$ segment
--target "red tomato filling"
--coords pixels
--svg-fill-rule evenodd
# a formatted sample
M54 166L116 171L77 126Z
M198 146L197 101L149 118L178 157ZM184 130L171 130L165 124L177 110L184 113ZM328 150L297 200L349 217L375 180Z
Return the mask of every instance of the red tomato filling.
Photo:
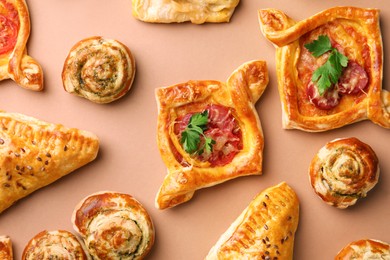
M208 161L213 166L222 166L227 164L232 161L234 157L242 148L242 134L238 124L231 112L229 108L219 105L207 105L206 109L208 112L208 121L204 135L214 140L215 142L212 147L212 152L204 152L200 154L197 153L193 155L202 161ZM193 113L189 113L182 117L177 119L174 131L180 140L181 133L186 129L186 128ZM204 143L204 138L201 136L200 148Z
M18 14L13 5L4 1L0 1L0 2L5 8L5 12L0 15L0 55L8 52L12 50L16 44L19 27L19 23Z

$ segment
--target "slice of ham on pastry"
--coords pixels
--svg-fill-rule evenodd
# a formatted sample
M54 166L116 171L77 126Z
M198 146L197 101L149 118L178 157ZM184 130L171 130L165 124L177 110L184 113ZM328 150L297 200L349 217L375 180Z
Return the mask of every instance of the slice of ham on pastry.
M48 123L31 117L16 113L0 112L0 190L0 213L10 206L15 202L36 190L48 185L62 177L79 168L95 159L97 155L99 146L98 138L93 134L89 132L73 128L67 128L59 124Z
M268 188L260 193L252 200L248 206L219 239L216 244L212 247L209 253L205 259L209 260L236 259L278 259L289 260L293 259L294 237L298 226L299 214L299 202L296 194L293 189L284 182L275 186Z
M363 239L356 241L352 242L347 245L336 255L335 260L366 260L366 259L390 260L390 246L389 244L379 240L369 239Z
M157 89L156 96L158 107L158 122L157 137L159 150L168 172L156 196L156 208L163 209L172 207L190 200L196 190L215 185L234 178L247 175L262 174L262 156L264 141L261 125L254 105L262 94L268 82L268 73L265 61L252 61L244 64L234 71L225 83L214 80L191 81Z
M0 259L3 260L13 260L13 253L12 244L11 240L9 236L3 236L0 236Z
M90 259L88 253L87 255L85 247L82 243L74 234L68 231L64 230L60 230L46 231L46 230L39 233L32 238L25 247L22 256L22 260L50 259L64 259L85 260Z
M282 121L284 129L298 129L311 132L326 131L367 119L385 128L390 128L389 95L388 91L382 89L383 55L381 32L379 24L379 10L353 7L335 7L323 11L301 21L296 22L281 11L274 9L263 9L259 11L259 17L262 34L276 47L276 62L279 94L282 106Z
M0 17L1 35L0 58L0 80L11 78L11 79L24 88L36 91L41 91L43 88L43 73L40 64L34 59L27 54L26 46L30 33L30 18L28 8L26 2L23 0L2 0L0 3Z
M132 13L134 17L142 21L154 23L178 23L190 21L195 24L201 24L207 22L216 23L229 22L237 5L239 4L239 0L161 0L132 0Z

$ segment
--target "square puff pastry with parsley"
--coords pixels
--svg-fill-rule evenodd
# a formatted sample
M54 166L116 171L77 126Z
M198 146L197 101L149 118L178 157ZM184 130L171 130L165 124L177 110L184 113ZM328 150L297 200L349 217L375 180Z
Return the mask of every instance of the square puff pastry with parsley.
M211 80L190 81L183 83L156 89L156 96L158 107L157 134L158 147L162 158L167 168L167 174L156 196L156 207L160 209L169 208L185 202L192 198L196 190L218 184L237 177L248 175L260 175L262 171L262 156L264 141L261 125L254 105L260 97L268 83L268 73L266 63L262 61L250 61L242 65L232 73L226 82ZM218 153L214 161L201 152L189 153L183 148L182 137L177 131L187 116L207 110L211 111L209 121L217 121L215 125L220 125L221 129L216 128L208 130L218 133L225 131L229 132L225 124L233 124L234 130L226 135L234 136L231 142L222 143L221 139L229 139L217 135L213 137L215 142L212 149L212 154Z
M206 258L206 260L239 259L267 259L271 260L276 259L289 260L293 259L293 253L295 233L297 229L299 220L299 201L297 196L293 189L283 181L279 184L266 189L258 194L250 203L247 207L231 225L212 248Z
M46 186L95 159L97 155L99 147L99 139L92 133L74 128L67 128L59 124L48 123L35 118L16 113L0 112L0 209L0 213L17 201L30 194L36 190Z
M237 5L239 4L239 0L160 0L132 0L132 13L134 17L142 21L153 23L176 23L187 22L189 21L195 24L201 24L207 22L214 23L229 22Z
M304 20L296 22L281 11L274 9L265 9L259 10L259 20L262 33L276 48L276 62L279 93L282 105L282 121L284 129L298 129L312 132L325 131L341 127L359 121L368 119L384 128L390 128L390 93L382 88L383 52L381 33L379 23L379 10L353 7L334 7L318 13ZM332 50L336 50L348 58L348 64L341 72L340 78L332 79L333 87L321 96L313 93L315 89L312 77L320 66L324 65L327 57L330 57L330 51L318 58L308 51L307 45L325 36L329 36ZM337 74L332 69L329 73L333 76Z

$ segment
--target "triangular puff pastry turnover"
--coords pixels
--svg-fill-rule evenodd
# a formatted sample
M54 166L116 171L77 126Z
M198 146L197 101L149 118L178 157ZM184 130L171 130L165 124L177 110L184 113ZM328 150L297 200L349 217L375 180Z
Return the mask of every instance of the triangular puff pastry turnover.
M284 182L260 192L241 214L231 225L227 231L222 235L206 257L206 260L225 259L266 259L271 260L276 259L285 260L289 260L293 259L294 239L298 224L299 218L299 202L297 196L292 188Z
M97 155L99 147L99 142L97 137L92 133L73 128L67 128L61 125L44 122L37 119L16 113L12 113L0 112L0 213L10 206L16 201L28 195L34 191L51 183L95 159Z
M196 190L215 185L234 178L247 175L261 174L262 168L262 156L264 140L259 118L254 105L262 94L268 82L268 73L265 61L250 61L242 65L232 73L226 82L211 80L191 81L157 89L156 94L158 106L158 118L157 133L158 145L162 158L168 169L168 172L156 197L156 207L160 209L169 208L190 200Z

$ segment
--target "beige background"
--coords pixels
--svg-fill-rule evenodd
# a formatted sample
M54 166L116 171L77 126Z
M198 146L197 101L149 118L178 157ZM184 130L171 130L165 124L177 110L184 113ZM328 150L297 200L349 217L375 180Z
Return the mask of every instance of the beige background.
M114 190L131 194L144 204L154 221L156 229L156 242L148 259L203 259L219 237L248 204L257 193L284 180L294 188L300 199L301 215L295 243L295 259L306 260L319 260L332 259L343 246L352 241L363 238L374 238L390 242L390 162L389 158L390 132L368 121L357 123L338 130L321 133L310 133L294 130L283 130L281 126L281 112L275 72L274 47L261 35L257 17L257 9L271 7L280 9L298 21L329 7L352 4L363 7L381 8L381 22L385 54L390 48L390 7L386 1L380 0L363 1L242 0L235 12L230 23L200 25L186 24L149 24L138 21L131 16L131 0L29 0L32 30L28 45L29 54L38 60L44 69L45 92L37 93L20 88L12 80L0 81L0 109L27 114L47 121L92 131L100 137L101 148L97 161L34 193L7 210L0 215L0 234L10 235L14 243L15 259L19 259L25 245L34 235L43 230L65 229L73 232L70 219L74 206L87 195L102 190ZM233 70L243 63L255 59L268 61L270 84L256 106L265 136L264 165L263 176L242 177L217 186L196 192L192 200L178 207L162 211L154 208L154 197L167 171L156 147L156 126L157 110L154 95L155 88L178 83L192 79L206 79L225 80ZM62 89L61 73L64 60L71 47L82 38L98 35L119 40L131 49L136 59L137 71L133 87L127 95L119 101L106 105L99 105L67 93ZM352 208L342 210L326 205L314 193L309 184L307 171L310 161L319 148L332 139L354 136L370 144L379 157L381 170L380 182L365 198ZM390 68L388 55L384 55L384 88L388 89Z

